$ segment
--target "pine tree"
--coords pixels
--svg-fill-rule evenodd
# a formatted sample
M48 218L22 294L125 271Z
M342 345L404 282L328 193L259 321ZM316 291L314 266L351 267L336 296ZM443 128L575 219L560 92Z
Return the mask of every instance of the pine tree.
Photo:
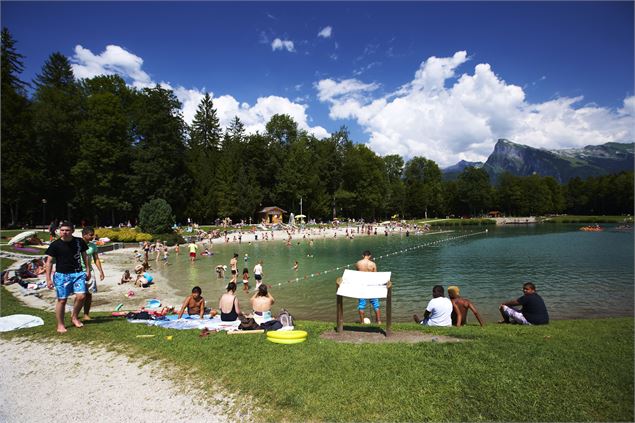
M82 82L87 98L86 119L80 123L80 143L78 160L71 172L77 195L76 201L77 207L84 216L95 217L95 225L104 220L104 216L109 216L108 222L114 226L117 222L115 218L118 211L122 221L124 213L130 210L131 206L129 201L130 193L127 187L128 163L131 156L131 140L129 130L130 124L128 111L124 105L131 94L123 79L117 76L100 76Z
M138 94L133 108L134 112L133 123L134 148L131 180L131 186L136 207L154 198L166 198L173 205L177 220L184 217L187 202L191 188L192 182L186 168L185 124L180 111L181 105L171 90L165 89L157 85L153 88L145 88Z
M78 125L81 121L83 108L81 95L74 77L69 60L60 53L54 53L49 56L35 82L36 88L33 106L34 111L33 120L33 127L38 148L38 153L46 159L43 168L45 185L41 187L40 195L48 201L48 208L52 216L59 217L64 216L74 200L75 194L70 183L70 171L76 162L79 154L79 136Z
M192 195L187 207L187 214L192 217L198 222L209 222L216 216L216 202L214 182L214 177L218 163L219 154L218 150L221 144L222 133L216 111L209 93L206 93L198 107L190 129L190 139L188 153L188 170L193 182Z
M37 185L40 166L36 149L30 129L31 127L30 105L26 95L26 88L28 84L20 79L19 75L23 70L23 56L17 52L15 42L7 28L3 28L1 35L1 96L0 100L2 117L1 121L0 150L2 173L1 181L3 221L12 224L17 224L22 217L23 208L37 209L39 205L38 194L34 191Z

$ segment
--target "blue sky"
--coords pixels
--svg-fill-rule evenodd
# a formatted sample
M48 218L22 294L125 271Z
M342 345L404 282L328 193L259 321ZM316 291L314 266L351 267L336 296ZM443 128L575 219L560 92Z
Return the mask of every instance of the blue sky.
M89 77L99 73L118 73L132 85L142 87L160 83L172 88L183 103L185 120L190 119L204 90L212 93L223 123L238 114L251 131L261 130L273 113L290 113L302 127L321 137L347 124L355 141L366 143L379 154L423 155L446 167L460 160L485 160L499 137L542 148L571 148L611 141L633 142L635 117L633 37L633 2L390 2L255 2L134 2L1 2L2 22L16 38L18 51L26 56L23 79L31 81L51 52L58 51L70 57L77 76Z

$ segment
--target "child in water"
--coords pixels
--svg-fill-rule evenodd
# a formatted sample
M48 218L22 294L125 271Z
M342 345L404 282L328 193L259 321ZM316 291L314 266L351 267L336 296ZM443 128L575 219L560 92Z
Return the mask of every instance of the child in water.
M243 271L243 281L242 279L243 287L243 291L245 292L249 292L249 273L248 268L244 268Z
M125 270L123 274L119 283L118 284L120 285L126 283L132 282L132 279L129 270Z

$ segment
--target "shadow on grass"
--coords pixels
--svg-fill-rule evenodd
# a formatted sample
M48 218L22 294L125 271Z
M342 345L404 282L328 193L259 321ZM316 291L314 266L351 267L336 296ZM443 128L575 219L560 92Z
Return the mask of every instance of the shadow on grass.
M344 325L343 327L343 331L355 332L362 333L378 333L383 335L386 336L386 333L384 329L378 326L374 326L368 325L360 326ZM336 330L336 328L333 329Z

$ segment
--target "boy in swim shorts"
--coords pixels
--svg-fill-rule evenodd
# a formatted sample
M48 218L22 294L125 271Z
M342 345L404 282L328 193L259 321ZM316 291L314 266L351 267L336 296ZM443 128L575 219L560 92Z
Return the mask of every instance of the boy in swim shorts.
M70 295L75 294L75 299L71 316L71 321L74 326L79 328L84 325L78 320L78 314L83 305L86 291L86 281L91 278L91 270L86 252L88 247L83 239L72 235L74 228L73 224L69 222L63 222L60 226L60 238L52 242L46 251L47 258L46 265L46 280L48 289L55 288L57 299L55 310L57 325L57 332L62 333L68 332L64 324L64 316L67 299ZM55 274L52 276L52 269L55 260ZM86 268L85 273L82 269L82 262Z

